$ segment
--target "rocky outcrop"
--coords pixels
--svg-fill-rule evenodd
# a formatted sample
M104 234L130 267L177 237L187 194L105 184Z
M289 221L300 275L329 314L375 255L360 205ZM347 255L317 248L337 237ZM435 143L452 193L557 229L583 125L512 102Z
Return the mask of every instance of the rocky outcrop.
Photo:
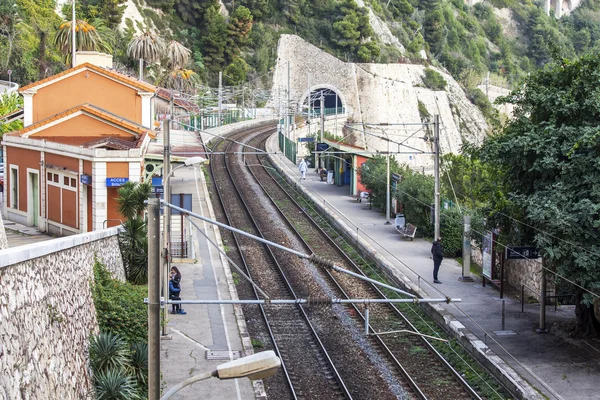
M330 89L336 92L346 109L349 120L363 124L360 131L353 132L353 144L367 148L369 152L388 151L388 141L380 137L390 137L390 151L394 153L397 160L414 168L427 170L433 168L433 158L431 154L431 143L423 139L431 134L431 126L425 126L422 122L431 122L433 114L441 115L440 144L442 153L458 152L463 142L481 142L489 128L480 110L468 100L461 88L450 75L437 69L447 82L446 90L436 91L426 88L423 83L426 67L422 65L406 64L360 64L346 63L324 52L295 35L281 35L278 47L278 58L273 80L273 91L276 104L271 104L276 108L286 101L284 95L287 85L287 62L290 64L290 89L291 108L300 111L309 94L308 83L313 92L323 89Z

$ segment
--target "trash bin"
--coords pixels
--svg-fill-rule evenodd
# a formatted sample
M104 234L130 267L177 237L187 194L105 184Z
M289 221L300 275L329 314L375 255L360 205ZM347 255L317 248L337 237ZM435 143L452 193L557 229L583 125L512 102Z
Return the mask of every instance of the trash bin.
M329 170L327 174L327 183L330 184L334 184L334 180L333 175L334 174L332 170Z

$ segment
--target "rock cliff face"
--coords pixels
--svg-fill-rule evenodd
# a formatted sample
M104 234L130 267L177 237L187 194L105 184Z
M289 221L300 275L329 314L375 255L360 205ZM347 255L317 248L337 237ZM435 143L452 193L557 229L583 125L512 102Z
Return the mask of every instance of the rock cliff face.
M468 100L460 86L445 72L437 70L448 83L445 91L434 91L426 88L423 83L426 66L410 64L356 64L343 62L313 46L295 35L282 35L278 47L278 58L273 80L273 91L276 103L282 103L287 85L287 61L290 65L290 99L292 108L298 110L307 102L309 79L312 93L326 88L335 91L346 108L349 120L362 123L362 127L352 133L354 145L366 147L369 152L388 151L388 141L380 137L390 137L390 152L395 152L397 160L414 168L427 170L433 168L432 154L421 154L432 152L431 142L425 141L424 137L432 134L432 126L423 124L433 121L433 115L440 115L440 144L442 153L459 152L462 142L481 142L489 128L480 110Z

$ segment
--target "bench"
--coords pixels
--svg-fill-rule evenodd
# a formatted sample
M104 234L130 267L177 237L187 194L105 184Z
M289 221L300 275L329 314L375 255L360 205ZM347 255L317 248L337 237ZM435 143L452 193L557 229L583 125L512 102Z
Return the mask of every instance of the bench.
M397 231L403 235L403 237L409 237L412 241L414 238L417 228L417 227L411 224L406 224L405 222L405 218L403 214L399 214L395 219L395 227Z

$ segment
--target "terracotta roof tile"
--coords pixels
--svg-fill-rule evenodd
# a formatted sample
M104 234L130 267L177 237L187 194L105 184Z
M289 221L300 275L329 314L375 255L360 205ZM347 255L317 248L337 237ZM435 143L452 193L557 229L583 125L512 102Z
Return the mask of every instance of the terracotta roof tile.
M71 68L49 77L22 87L19 90L20 93L29 89L35 88L43 84L57 80L66 75L78 70L88 69L96 72L102 75L110 77L125 84L135 87L135 88L149 92L156 92L157 87L148 83L136 79L112 70L94 65L89 63L84 63L72 68Z

